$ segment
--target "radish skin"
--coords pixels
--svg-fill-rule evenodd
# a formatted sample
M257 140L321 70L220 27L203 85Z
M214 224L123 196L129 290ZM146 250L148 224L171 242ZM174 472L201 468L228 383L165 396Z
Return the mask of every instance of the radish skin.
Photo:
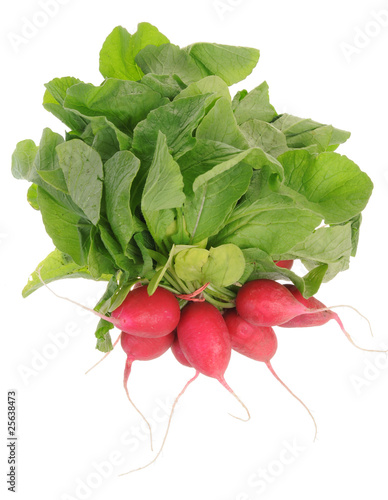
M287 288L273 280L262 279L260 280L254 280L246 283L239 289L236 299L236 308L239 315L248 322L258 326L271 326L280 325L304 313L309 312L307 308L297 300Z
M231 342L228 330L222 315L215 306L207 302L193 302L188 304L183 308L180 321L177 328L177 335L180 347L186 359L196 370L205 375L216 379L234 396L245 409L250 420L249 410L226 382L224 375L229 363L231 355Z
M146 286L141 286L129 292L122 304L112 312L112 318L116 321L119 328L127 333L147 338L155 338L170 334L176 327L180 318L180 310L179 303L175 296L169 291L161 287L157 287L154 293L150 297Z
M294 262L293 260L283 260L279 261L275 261L273 262L277 265L276 266L290 270L291 270L292 267Z

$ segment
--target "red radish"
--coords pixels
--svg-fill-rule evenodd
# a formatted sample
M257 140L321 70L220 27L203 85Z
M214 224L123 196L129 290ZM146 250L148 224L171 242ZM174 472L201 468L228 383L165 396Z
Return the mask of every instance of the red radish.
M176 337L171 347L171 349L175 357L179 363L183 365L188 367L192 367L192 366L187 359L183 353L183 352L180 346L178 338Z
M279 261L275 261L273 262L277 265L276 266L290 270L292 268L294 261L292 260L281 260Z
M254 280L246 283L239 289L236 299L236 308L239 315L248 322L260 326L271 326L280 325L290 320L296 316L300 315L309 311L309 309L298 301L286 287L273 280L262 279L260 280Z
M295 285L287 284L285 286L299 302L310 310L320 310L318 313L302 314L278 326L286 328L303 327L322 326L332 319L336 321L347 338L354 346L361 350L375 352L381 352L377 350L370 350L362 348L355 343L348 332L346 331L342 322L338 315L334 312L327 308L324 304L314 297L306 299L297 288ZM363 317L369 322L365 317L361 315Z
M157 358L166 352L171 346L175 337L174 333L170 333L162 337L156 338L146 338L137 336L122 332L121 335L121 345L127 356L124 373L124 386L128 399L147 424L150 430L151 448L152 450L152 433L150 425L144 416L134 404L130 398L127 385L129 376L131 371L132 363L137 360L142 361L147 361Z
M61 299L65 300L82 308L105 320L125 332L138 336L148 338L155 338L170 334L176 327L180 318L180 310L179 303L174 294L162 287L157 287L155 291L152 295L148 295L147 287L142 285L137 282L128 294L121 305L113 311L110 317L77 302L69 298L59 295L46 284L41 277L39 270L37 270L39 278L42 283L52 294Z
M183 308L177 330L177 334L180 347L187 361L199 372L210 377L217 379L227 390L233 394L246 410L248 414L248 419L250 418L249 411L225 381L224 374L228 366L231 355L231 343L227 327L222 315L215 306L207 302L191 302Z
M274 330L270 327L255 326L249 323L239 316L235 309L230 309L223 316L229 332L233 349L241 354L257 361L264 362L274 376L306 409L314 422L315 430L315 440L317 432L317 428L315 420L309 409L285 384L279 377L274 370L270 361L276 353L277 347L277 339Z
M127 333L147 338L154 338L161 337L170 333L175 329L179 321L180 315L180 310L179 303L175 296L169 291L161 287L157 287L153 294L149 296L146 286L141 286L129 292L123 303L111 313L115 326Z
M344 330L342 323L337 314L330 310L326 310L313 314L304 314L297 316L279 326L286 327L297 327L320 326L326 323L331 319L335 319L339 324L342 330ZM297 288L295 285L287 284L285 286L300 303L310 309L326 309L325 305L314 297L306 299Z

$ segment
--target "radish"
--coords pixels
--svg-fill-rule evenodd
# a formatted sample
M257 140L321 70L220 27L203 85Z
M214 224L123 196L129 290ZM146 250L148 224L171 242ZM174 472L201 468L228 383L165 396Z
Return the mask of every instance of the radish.
M150 431L151 448L152 450L152 432L149 423L130 398L127 385L133 362L136 361L146 361L158 358L170 348L174 340L174 333L170 333L162 337L156 338L146 338L137 336L122 332L121 335L121 345L127 356L125 367L123 384L129 401L145 421Z
M183 365L183 366L192 367L192 366L187 359L184 354L180 346L179 342L178 337L176 337L171 347L171 350L173 354L179 363Z
M177 335L180 347L185 357L192 367L203 374L216 379L237 399L247 412L249 421L250 415L248 409L229 386L225 380L224 375L230 360L231 354L231 342L225 322L222 315L216 307L207 302L193 302L188 304L183 308L177 330Z
M228 329L231 339L232 349L243 355L260 362L264 362L273 375L305 408L313 420L315 428L315 440L317 433L317 428L315 420L310 410L289 388L279 377L274 370L271 364L271 360L275 354L277 349L277 338L274 330L270 327L255 326L249 323L239 316L235 309L231 309L224 314L224 319Z
M255 280L246 283L239 289L236 299L236 308L239 315L248 322L258 326L271 326L280 325L292 319L297 316L310 311L307 307L299 302L287 288L273 280L265 279Z
M357 348L365 351L376 352L387 352L385 351L371 350L362 348L355 343L349 333L346 331L342 322L338 315L325 306L324 304L314 297L306 299L297 288L295 285L287 284L285 286L292 294L298 302L302 304L310 310L319 310L319 312L299 315L284 323L278 326L286 328L303 327L322 326L332 319L336 321L348 340ZM368 323L370 321L362 315L357 311Z
M275 261L273 262L277 265L276 266L290 270L292 268L294 261L292 260L281 260L279 261Z
M179 303L174 294L162 287L157 287L154 293L150 296L145 285L130 291L122 304L112 312L112 317L116 326L127 333L147 338L152 338L161 337L170 333L175 329L179 321L180 315L180 310Z
M59 295L43 281L38 268L37 273L42 284L56 297L76 305L88 311L112 324L119 329L127 333L146 338L155 338L170 334L176 327L180 318L180 308L179 303L173 293L162 287L157 287L154 293L150 296L147 290L147 286L143 286L136 283L133 288L128 294L120 306L113 311L111 317L105 315L97 311L66 297Z

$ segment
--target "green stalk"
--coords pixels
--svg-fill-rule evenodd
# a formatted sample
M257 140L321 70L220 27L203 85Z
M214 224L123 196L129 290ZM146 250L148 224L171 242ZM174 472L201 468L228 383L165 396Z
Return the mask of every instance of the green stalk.
M184 290L186 294L189 294L196 290L191 286L180 279L175 272L175 271L170 268L168 272L169 272L176 282L179 283L180 287Z
M208 290L209 289L216 291L225 295L233 299L235 299L236 295L234 292L225 287L219 287L212 284L208 286Z
M214 288L212 285L209 285L206 290L207 293L212 296L230 303L230 299L234 299L236 297L228 295L227 295L216 290Z
M212 304L219 309L229 308L233 308L235 307L234 303L228 302L222 302L215 299L205 292L203 292L204 298L205 296L206 301Z
M175 286L176 292L173 293L176 293L180 294L184 292L183 291L182 288L178 285L169 273L168 270L164 275L164 279L166 279L174 288Z

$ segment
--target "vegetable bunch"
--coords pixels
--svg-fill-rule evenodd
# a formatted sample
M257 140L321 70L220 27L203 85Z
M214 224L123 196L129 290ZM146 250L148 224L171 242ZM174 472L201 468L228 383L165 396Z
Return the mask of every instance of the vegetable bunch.
M232 99L228 87L242 80L252 72L259 59L259 50L208 43L196 43L184 48L174 45L152 25L142 22L133 36L119 26L107 38L100 52L100 71L105 80L100 84L85 83L73 77L56 78L46 84L43 105L67 126L64 136L45 128L38 146L31 139L18 143L12 159L12 172L15 177L29 181L28 202L41 213L44 225L56 248L37 267L23 291L26 297L45 283L64 278L78 277L108 282L106 292L94 309L103 316L96 331L98 349L105 352L112 349L109 317L120 307L135 283L142 282L150 296L159 288L166 289L176 296L182 309L189 301L207 301L220 311L234 307L237 292L243 283L262 279L291 281L304 298L312 297L322 284L348 268L350 257L356 254L362 212L372 192L372 181L350 159L335 152L338 146L349 138L350 133L315 121L277 112L270 102L266 81L251 91L240 90ZM300 259L309 272L304 276L299 276L276 261Z

